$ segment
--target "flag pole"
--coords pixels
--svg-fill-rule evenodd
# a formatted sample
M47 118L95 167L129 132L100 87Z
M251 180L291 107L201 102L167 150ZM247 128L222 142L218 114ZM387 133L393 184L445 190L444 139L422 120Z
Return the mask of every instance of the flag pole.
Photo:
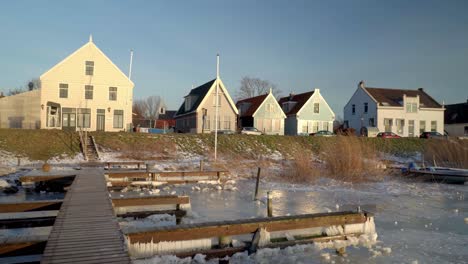
M217 54L217 75L215 83L216 83L215 106L215 142L214 159L216 162L217 158L217 142L218 130L218 126L219 102L219 54Z

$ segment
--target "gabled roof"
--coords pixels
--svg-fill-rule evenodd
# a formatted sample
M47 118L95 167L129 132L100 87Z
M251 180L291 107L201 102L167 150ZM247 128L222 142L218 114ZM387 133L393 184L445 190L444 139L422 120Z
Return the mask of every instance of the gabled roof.
M175 115L176 116L185 114L190 113L196 111L196 110L201 103L204 98L211 88L216 80L217 79L214 79L210 81L191 90L189 94L186 96L197 96L197 98L190 109L186 111L185 110L185 99L184 101Z
M127 75L122 72L105 54L105 53L96 46L92 40L91 36L89 41L90 42L88 42L79 48L71 54L44 73L40 76L40 79L42 79L46 76L56 68L63 64L71 58L76 54L85 49L89 47L95 50L103 56L116 70L132 84L132 87L134 87L134 82L129 79Z
M424 108L442 108L442 106L421 88L416 90L398 89L382 88L366 87L362 88L369 93L377 102L381 106L395 106L400 107L404 105L402 105L403 99L403 95L410 97L415 97L419 95L420 102L420 106Z
M279 103L281 107L283 103L288 102L290 101L295 102L296 102L295 106L289 111L284 113L287 115L292 115L297 114L297 113L314 93L314 91L310 91L312 92L308 92L300 94L295 95L291 94L290 96L280 98Z
M249 108L244 112L246 113L241 114L241 117L250 116L252 116L257 110L261 105L268 95L268 93L266 94L257 96L241 100L239 100L236 104L237 107L244 103L250 103L250 104Z
M159 120L169 120L174 119L174 117L177 111L166 111L165 114L160 114L158 117Z
M468 102L464 102L466 103L453 104L449 105L445 105L446 110L445 111L445 116L444 118L445 124L457 124L468 123Z

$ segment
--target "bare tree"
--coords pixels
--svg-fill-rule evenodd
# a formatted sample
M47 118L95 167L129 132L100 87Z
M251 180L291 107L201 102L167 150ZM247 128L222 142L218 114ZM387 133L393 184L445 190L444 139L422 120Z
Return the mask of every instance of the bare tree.
M281 90L277 88L277 86L269 81L251 77L246 76L242 78L240 87L237 93L237 99L243 99L252 97L268 93L271 87L273 94L276 98L280 96Z
M15 89L10 89L7 94L9 96L11 96L19 94L24 92L25 91L21 88L13 88Z
M151 120L154 120L158 118L162 101L160 96L149 96L145 101L145 108L146 112L145 113L145 117Z

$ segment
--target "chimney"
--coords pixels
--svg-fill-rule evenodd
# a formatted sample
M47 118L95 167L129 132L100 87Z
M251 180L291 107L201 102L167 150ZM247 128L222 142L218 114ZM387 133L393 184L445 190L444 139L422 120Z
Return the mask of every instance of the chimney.
M293 92L292 94L291 92L289 95L289 100L293 100L292 99L294 96Z
M320 89L318 88L314 88L314 93L320 93Z
M418 88L418 92L419 91L423 92L425 90L422 88Z

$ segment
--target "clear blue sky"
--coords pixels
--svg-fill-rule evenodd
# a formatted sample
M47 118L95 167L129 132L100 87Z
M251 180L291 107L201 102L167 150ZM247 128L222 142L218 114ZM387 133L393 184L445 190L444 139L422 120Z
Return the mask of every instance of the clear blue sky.
M361 79L366 81L366 85L375 87L414 88L423 87L439 102L452 103L466 101L468 94L468 0L381 1L366 0L320 1L252 1L246 0L212 1L27 1L3 1L0 5L0 90L24 86L29 79L37 77L88 41L88 35L92 33L96 44L127 74L130 48L135 50L132 79L135 83L135 99L157 94L163 96L170 108L177 108L193 85L200 85L216 76L216 52L221 54L221 77L232 95L238 89L241 78L246 75L271 80L286 94L290 92L299 93L318 87L337 115L342 116L343 107Z

